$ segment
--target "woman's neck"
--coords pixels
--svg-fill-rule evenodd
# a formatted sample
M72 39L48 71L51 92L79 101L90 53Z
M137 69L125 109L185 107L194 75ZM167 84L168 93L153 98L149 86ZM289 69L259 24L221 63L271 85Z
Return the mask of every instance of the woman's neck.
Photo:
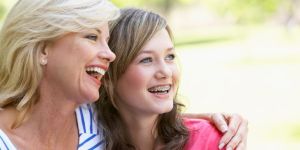
M24 122L20 126L15 129L11 130L15 138L16 144L21 147L27 147L30 145L34 146L34 149L61 149L62 147L66 147L76 149L78 142L78 131L75 113L75 109L79 106L68 100L59 99L58 97L47 95L41 95L37 103L30 111L28 116Z
M78 141L78 132L75 113L74 109L69 111L58 108L56 108L61 106L57 106L55 109L53 106L44 107L46 106L41 106L40 107L38 103L30 113L30 115L26 121L19 127L15 129L14 133L22 138L20 142L24 141L28 144L28 137L35 146L41 146L41 149L45 148L54 149L58 149L62 147L71 147L76 148Z

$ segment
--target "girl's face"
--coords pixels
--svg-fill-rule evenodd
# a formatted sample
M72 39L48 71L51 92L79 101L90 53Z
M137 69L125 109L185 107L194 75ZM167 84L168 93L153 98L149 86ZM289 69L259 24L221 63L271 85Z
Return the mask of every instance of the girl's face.
M171 111L173 107L173 100L177 89L179 76L179 72L177 66L175 62L175 52L173 44L168 33L166 29L162 29L161 31L157 32L149 42L145 44L141 50L136 58L130 64L125 72L120 78L117 82L116 88L118 96L117 104L122 114L124 113L138 115L147 115L160 114Z
M83 32L75 33L70 33L56 40L47 46L41 56L47 58L47 63L44 67L44 75L42 81L49 87L57 92L57 96L63 96L70 100L76 101L79 103L84 103L90 101L94 101L99 98L99 94L98 90L101 85L101 79L108 68L110 63L115 59L115 55L111 51L108 46L107 43L109 36L109 32L108 25L107 23L99 28L87 30Z

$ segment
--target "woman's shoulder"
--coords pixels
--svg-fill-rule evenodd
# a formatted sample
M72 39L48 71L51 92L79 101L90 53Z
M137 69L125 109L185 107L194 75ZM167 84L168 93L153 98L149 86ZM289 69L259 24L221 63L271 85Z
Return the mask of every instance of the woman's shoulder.
M97 120L96 110L95 112L94 104L81 104L76 110L77 124L79 132L79 141L78 150L93 149L100 149L98 150L104 149L105 144L103 135L102 130L99 126L101 126L100 125Z
M11 150L16 150L15 146L14 146L7 135L0 129L0 149L2 150L2 149L6 150L4 149Z
M188 150L198 149L205 150L218 150L218 145L222 135L222 133L217 130L215 126L208 121L200 119L184 119L184 123L187 128L188 128L189 132L189 139L186 145L185 149Z

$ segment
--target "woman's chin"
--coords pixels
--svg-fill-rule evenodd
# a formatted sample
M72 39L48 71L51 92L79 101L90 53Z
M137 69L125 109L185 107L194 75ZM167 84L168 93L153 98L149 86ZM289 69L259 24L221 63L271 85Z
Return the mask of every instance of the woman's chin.
M99 98L99 91L98 90L94 92L90 91L87 93L85 97L87 97L83 100L86 101L83 103L91 103L96 102Z

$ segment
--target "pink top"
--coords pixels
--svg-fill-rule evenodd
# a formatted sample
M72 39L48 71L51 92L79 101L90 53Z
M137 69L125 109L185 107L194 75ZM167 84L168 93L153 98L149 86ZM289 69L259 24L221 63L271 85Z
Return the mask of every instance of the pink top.
M218 148L219 142L221 138L221 134L212 124L205 120L197 119L184 119L184 123L187 128L188 128L189 132L189 139L185 146L184 150L219 150Z

